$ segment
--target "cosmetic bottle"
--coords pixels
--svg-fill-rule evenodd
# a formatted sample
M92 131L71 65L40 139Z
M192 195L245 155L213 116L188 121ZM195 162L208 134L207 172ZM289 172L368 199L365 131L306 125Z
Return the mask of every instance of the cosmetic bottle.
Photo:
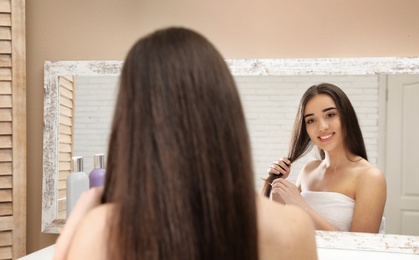
M90 188L104 186L105 170L104 154L95 154L94 157L94 167L90 173L89 176Z
M67 218L70 216L71 212L82 193L89 190L89 179L87 174L83 170L83 157L79 156L72 157L73 163L73 171L68 175L66 183L67 184L66 191L66 203L67 209L66 207Z

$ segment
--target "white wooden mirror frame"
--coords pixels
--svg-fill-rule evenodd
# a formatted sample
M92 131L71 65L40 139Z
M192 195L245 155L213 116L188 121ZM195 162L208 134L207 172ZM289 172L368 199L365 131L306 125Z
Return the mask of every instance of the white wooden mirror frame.
M43 173L42 222L42 233L58 233L65 221L57 218L58 152L58 128L59 108L58 77L63 76L106 76L119 75L122 67L122 61L46 61L44 68L44 110ZM385 57L387 58L340 58L318 59L252 59L226 60L229 67L234 76L283 75L359 75L382 74L419 74L419 58L415 57L411 58ZM317 231L317 242L319 247L332 248L347 248L362 250L371 250L419 254L419 238L414 236L383 235L340 232L325 232Z

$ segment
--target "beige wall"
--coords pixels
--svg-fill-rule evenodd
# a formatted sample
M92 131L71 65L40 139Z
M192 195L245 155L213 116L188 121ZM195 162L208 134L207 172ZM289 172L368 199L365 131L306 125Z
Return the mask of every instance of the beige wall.
M357 0L347 1L325 0L226 0L222 1L194 0L77 0L68 1L26 0L27 52L28 174L28 203L27 248L28 254L55 242L56 236L41 233L42 160L43 94L43 61L48 60L88 60L111 59L122 60L134 41L148 32L164 26L174 25L190 27L203 33L215 44L226 58L317 58L340 57L405 56L419 56L419 1L415 0L396 1L392 0Z

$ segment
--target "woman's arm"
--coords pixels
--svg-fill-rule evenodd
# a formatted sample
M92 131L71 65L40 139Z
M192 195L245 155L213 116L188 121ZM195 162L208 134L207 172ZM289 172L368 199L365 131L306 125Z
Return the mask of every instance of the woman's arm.
M359 175L356 180L355 197L355 205L352 223L350 232L363 232L378 233L379 231L386 200L386 181L383 173L376 168L369 168L368 170L360 174Z

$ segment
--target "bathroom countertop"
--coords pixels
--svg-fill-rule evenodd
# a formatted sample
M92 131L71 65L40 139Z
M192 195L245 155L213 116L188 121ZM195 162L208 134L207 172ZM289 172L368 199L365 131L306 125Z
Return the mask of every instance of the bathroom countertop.
M333 260L337 259L342 260L365 259L373 260L377 259L382 260L395 260L393 259L402 260L408 260L412 259L419 260L419 255L415 254L398 253L386 252L370 251L360 250L344 249L328 248L318 248L318 260ZM52 259L53 253L55 248L55 244L45 248L23 257L19 260L43 260Z
M320 260L333 260L337 259L342 260L365 259L378 259L383 260L392 259L405 260L414 259L419 260L419 236L412 236L385 234L375 234L350 232L316 231L316 239L318 258ZM53 254L56 246L52 245L21 258L19 260L41 260L52 259Z
M47 247L32 253L18 259L21 260L45 260L52 259L55 248L55 244L52 245Z

